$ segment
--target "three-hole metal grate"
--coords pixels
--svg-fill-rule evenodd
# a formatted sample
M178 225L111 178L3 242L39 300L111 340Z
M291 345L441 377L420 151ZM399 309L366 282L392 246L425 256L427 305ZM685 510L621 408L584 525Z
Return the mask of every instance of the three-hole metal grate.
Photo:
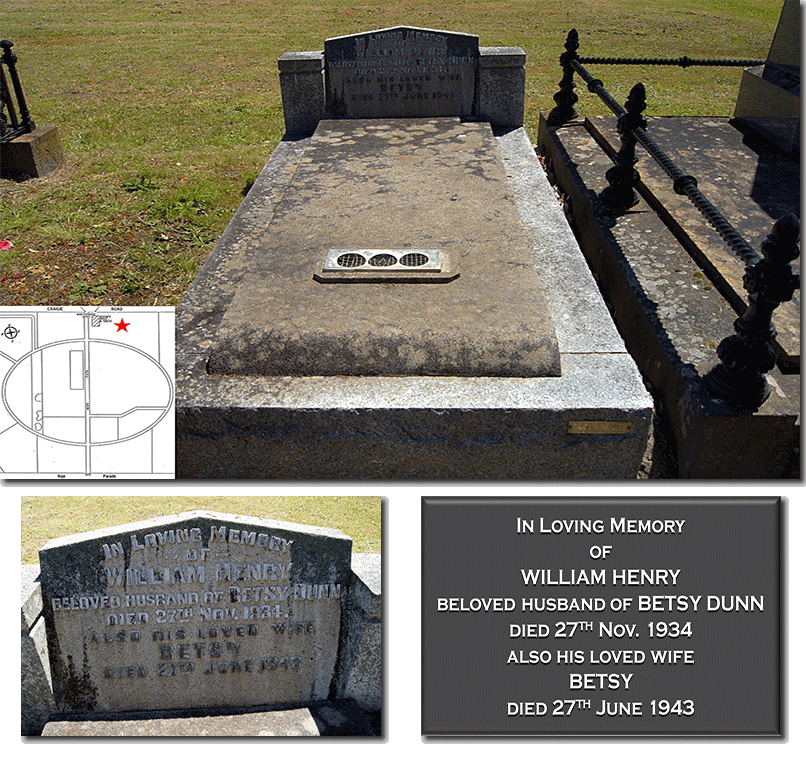
M458 278L458 273L450 269L447 259L440 249L424 249L402 248L400 249L330 249L320 272L314 274L314 279L321 282L448 282Z
M366 249L351 250L331 249L328 254L324 267L324 271L331 271L386 268L391 269L408 269L441 270L441 257L440 250L410 249L393 250L387 249L380 250Z

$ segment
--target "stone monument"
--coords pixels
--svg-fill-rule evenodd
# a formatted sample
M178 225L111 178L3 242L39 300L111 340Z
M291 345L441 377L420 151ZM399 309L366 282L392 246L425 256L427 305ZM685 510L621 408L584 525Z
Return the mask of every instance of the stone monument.
M278 63L288 137L280 143L177 311L177 476L191 478L618 478L635 476L646 445L652 404L611 320L522 125L525 56L521 48L484 48L473 35L409 27L396 27L326 40L323 51L284 54Z
M525 54L520 47L480 47L477 35L402 26L325 40L324 51L285 53L278 62L286 128L288 135L310 135L323 118L385 118L455 116L482 120L497 126L522 127L524 108Z
M368 651L364 643L373 599L380 588L357 580L351 569L351 539L337 530L210 512L197 511L51 540L40 552L40 578L56 709L62 714L104 714L143 711L162 713L178 711L194 715L213 709L262 709L300 707L346 698L358 687L380 707L379 651ZM360 668L359 660L372 661L369 672Z
M801 9L799 0L784 0L782 11L766 63L744 70L735 108L734 116L740 126L761 135L787 154L798 154L800 147L800 125Z

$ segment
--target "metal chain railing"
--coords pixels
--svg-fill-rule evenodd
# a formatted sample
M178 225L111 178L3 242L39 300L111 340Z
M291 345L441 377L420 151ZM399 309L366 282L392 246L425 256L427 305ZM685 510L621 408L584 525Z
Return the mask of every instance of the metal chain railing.
M671 59L583 58L577 55L579 44L577 30L571 30L565 42L565 51L560 57L563 73L559 91L554 95L556 105L547 118L549 126L558 126L577 117L574 72L586 82L589 91L597 95L617 117L621 146L613 160L615 165L605 173L609 184L599 195L599 200L615 210L626 210L639 202L635 189L641 179L636 169L635 145L639 142L670 178L675 192L688 198L747 268L743 281L749 296L746 312L734 322L735 334L722 341L716 351L721 362L703 377L703 387L710 396L741 412L757 410L770 394L769 385L764 375L775 366L775 352L770 343L777 336L772 321L773 311L783 302L791 301L795 290L800 288L800 278L788 264L799 256L799 219L793 214L788 214L777 221L762 247L763 259L699 189L696 177L684 173L647 133L647 122L642 114L646 107L645 89L642 83L635 84L623 108L607 91L601 80L594 77L585 69L583 62L673 65L757 65L765 61L752 60L732 61Z
M581 62L589 59L581 58L577 53L579 46L577 31L572 29L566 40L565 51L559 58L564 74L559 86L560 90L554 97L557 106L549 113L549 124L555 126L570 120L578 115L573 107L578 99L574 93L573 73L577 73L586 83L589 91L597 95L618 118L622 147L615 161L618 171L609 172L610 187L600 195L600 199L611 207L626 209L638 202L633 189L640 177L633 167L637 161L634 156L634 143L639 142L672 180L675 193L687 196L730 248L746 264L752 264L759 260L759 255L698 188L697 178L684 173L646 132L647 121L634 115L646 108L644 87L641 83L632 89L628 103L636 101L632 117L607 91L601 80L592 76ZM628 180L632 181L632 187L628 189L625 184ZM630 169L626 169L627 162L631 164Z
M605 90L601 81L591 76L578 60L573 60L570 65L588 85L588 89L599 96L603 101L619 119L619 131L624 149L625 133L630 135L627 139L641 144L673 182L673 189L678 194L687 196L708 222L737 256L747 265L754 263L759 260L759 255L753 248L699 189L697 178L680 170L674 162L646 132L647 123L644 118L639 122L630 122L628 112L616 103L610 94ZM635 107L643 111L646 107L644 86L639 82L630 93L630 98L638 101ZM599 198L612 207L618 208L619 204L613 201L627 196L623 189L604 193ZM639 179L638 171L633 171L630 175L633 179L633 188ZM621 208L631 207L635 202L620 204ZM632 162L637 162L633 150ZM619 179L626 177L620 174Z
M741 67L751 67L764 64L764 60L750 59L692 59L687 56L672 59L666 58L638 58L616 57L579 57L578 59L581 63L596 64L676 66L686 68L693 66L728 67L732 66Z

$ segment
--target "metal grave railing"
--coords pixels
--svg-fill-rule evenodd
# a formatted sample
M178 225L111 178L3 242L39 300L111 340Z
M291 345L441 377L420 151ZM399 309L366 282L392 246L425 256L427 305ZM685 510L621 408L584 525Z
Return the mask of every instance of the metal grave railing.
M716 350L720 361L703 378L703 385L709 395L738 411L756 410L770 395L770 387L764 375L776 366L776 353L771 343L777 335L772 319L773 312L781 303L789 301L800 286L800 277L789 264L799 256L800 221L795 214L789 213L776 221L759 254L699 189L696 177L683 173L647 132L645 87L639 82L633 87L623 108L606 90L602 81L592 76L583 63L675 65L685 68L691 66L754 66L765 62L757 60L696 60L685 57L674 59L626 58L583 58L578 55L579 41L577 30L570 30L560 60L563 72L558 91L554 96L555 106L547 117L548 126L557 127L577 118L574 73L587 84L587 89L598 96L618 118L617 128L621 142L619 150L612 158L615 165L604 174L609 184L598 195L599 200L615 212L625 211L639 202L636 187L640 180L636 165L636 146L639 142L672 181L674 192L687 197L746 267L743 283L748 293L747 309L734 323L735 334L723 339Z

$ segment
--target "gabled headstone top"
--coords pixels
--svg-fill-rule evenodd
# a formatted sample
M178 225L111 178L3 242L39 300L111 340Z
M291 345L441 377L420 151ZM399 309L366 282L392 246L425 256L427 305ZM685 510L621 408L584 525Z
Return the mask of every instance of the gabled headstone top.
M326 699L337 678L343 600L348 596L352 540L336 530L210 512L196 511L53 540L40 551L41 580L57 706L62 711L93 712L221 708L303 703Z
M479 45L477 36L452 32L401 26L334 38L325 41L324 61L325 65L326 112L327 118L388 118L450 116L468 117L474 114Z

